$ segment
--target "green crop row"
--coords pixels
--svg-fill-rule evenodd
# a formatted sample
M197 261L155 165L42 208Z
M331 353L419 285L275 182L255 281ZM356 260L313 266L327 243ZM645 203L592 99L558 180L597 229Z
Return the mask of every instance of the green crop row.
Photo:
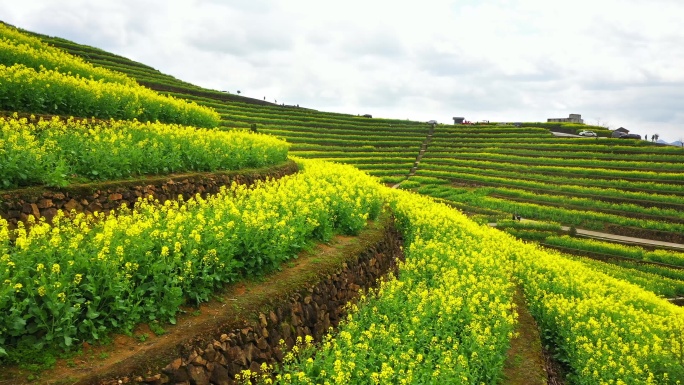
M645 154L664 155L675 155L682 156L684 152L679 148L671 146L630 146L623 143L613 143L609 146L591 142L586 142L582 145L578 144L569 144L565 141L556 141L559 143L541 142L530 144L523 142L513 142L509 141L499 142L480 142L476 143L464 142L447 142L435 133L432 147L435 151L440 152L483 151L488 150L493 152L500 151L524 151L541 152L547 154L565 154L571 157L575 153L589 153L603 156L620 155L628 155L632 154L637 155Z
M139 201L134 211L123 210L117 214L88 217L81 214L70 220L57 215L52 225L39 221L28 229L8 230L6 221L0 220L0 336L0 360L12 358L17 349L36 350L46 347L70 348L77 341L99 340L109 330L130 330L136 323L154 320L174 322L178 307L185 302L195 303L207 300L212 292L225 283L271 271L293 256L311 240L328 241L335 231L354 235L381 212L383 201L376 181L348 166L307 161L303 173L259 184L252 188L235 185L205 200L198 197L187 202L168 201L163 205L149 201Z
M434 158L428 150L423 158L425 162L429 162L431 165L446 166L456 166L473 167L500 170L509 170L515 172L519 172L523 166L526 172L540 172L552 174L567 174L579 177L589 177L594 178L598 177L616 179L629 179L664 181L672 181L684 183L684 174L680 173L670 172L638 171L626 171L607 168L587 168L573 165L572 160L567 161L567 166L560 166L548 165L544 163L535 164L531 162L523 164L511 163L500 161L490 161L466 159L448 158Z
M636 161L648 164L652 162L671 163L679 161L684 161L684 151L679 154L667 153L658 153L654 152L641 154L638 153L628 154L593 151L588 151L591 147L580 150L570 152L566 151L553 152L537 150L495 147L474 148L470 147L443 147L436 143L431 149L431 155L434 157L447 158L457 154L468 156L473 153L481 154L483 153L492 154L517 156L523 159L530 157L537 157L590 160L611 161Z
M333 132L335 133L327 132L322 130L317 132L290 132L281 130L264 129L260 130L256 130L276 136L285 137L291 140L306 140L314 137L319 140L343 140L350 143L367 142L390 140L407 140L416 143L420 143L425 139L425 135L395 135L389 132L368 132L365 134L353 134L355 135Z
M520 221L509 219L497 221L497 229L510 229L508 228L519 229L531 230L548 231L557 232L561 231L561 225L557 223L549 222L527 221L522 222Z
M427 132L423 129L412 131L400 131L394 132L393 130L384 128L372 129L366 129L362 127L355 127L344 129L323 130L313 127L298 127L276 126L265 126L259 131L267 132L275 135L279 135L295 137L309 137L312 135L318 135L351 137L363 139L369 137L376 137L379 135L388 136L396 138L404 138L404 137L425 139Z
M518 145L522 145L529 148L546 145L562 146L560 148L568 148L572 146L586 147L593 144L599 147L605 146L605 148L616 147L615 150L620 150L624 148L634 148L643 147L650 148L661 147L647 141L638 140L602 139L600 141L583 138L561 138L553 136L536 136L525 137L524 143L518 143ZM509 138L498 138L494 136L490 138L481 138L465 135L457 138L457 140L451 138L451 142L460 146L467 145L480 145L484 144L493 145L512 145L515 143ZM441 142L448 142L450 137L444 133L440 133L436 130L435 135L435 139Z
M666 278L680 281L684 281L684 270L679 269L675 269L663 266L648 264L639 263L635 261L623 260L615 260L610 263L624 268L642 272L655 275Z
M527 156L509 153L504 155L500 153L457 151L445 153L442 152L438 153L431 148L429 156L432 158L443 158L465 160L479 160L530 165L554 165L570 167L582 167L590 169L608 169L649 171L658 172L662 171L677 172L684 172L679 163L675 163L677 159L671 155L665 156L660 156L660 161L650 161L646 162L640 161L608 159L583 159L571 157L560 156L545 156L544 152L540 152L531 156ZM684 155L681 160L684 161Z
M404 158L414 160L417 153L414 148L377 148L371 145L365 145L354 149L354 151L345 151L333 150L329 151L307 150L298 149L297 151L300 156L307 158L362 158L375 159L376 162L386 158L390 159L395 158Z
M378 146L374 143L353 143L353 146L347 145L329 145L323 146L316 144L310 144L305 142L297 143L293 143L291 146L299 151L310 153L313 157L322 154L330 153L334 156L344 156L348 153L355 157L355 153L361 156L369 156L376 155L381 156L387 153L399 153L417 155L420 141L416 141L416 145L408 147L404 145L390 146Z
M216 99L211 97L177 92L166 92L170 95L195 101L200 104L211 106L221 113L229 117L239 116L243 119L251 117L266 119L278 119L308 122L329 123L332 127L336 125L347 125L351 127L390 127L396 130L412 130L417 127L428 128L424 122L390 119L370 119L353 115L317 111L289 106L269 105L257 105L246 103L232 102L228 103L218 100L227 94L216 92Z
M365 145L370 145L382 147L400 147L415 146L415 152L418 153L419 148L421 141L416 139L414 140L386 140L366 141L356 142L343 139L319 139L315 137L309 138L287 138L287 141L294 144L301 143L308 145L317 145L319 150L323 147L332 146L338 146L359 147Z
M75 43L71 41L58 37L45 35L30 31L20 30L23 34L31 37L36 38L49 45L60 49L76 56L83 56L80 54L95 55L108 58L108 59L124 63L131 66L154 70L153 68L144 64L136 62L122 56L116 55L98 48L90 46Z
M39 184L63 186L74 180L85 179L119 179L146 174L168 174L173 172L232 170L249 167L261 167L285 162L288 152L287 144L269 136L236 131L228 132L195 128L184 126L122 121L113 121L106 123L92 123L71 120L63 121L58 118L31 124L25 119L0 119L0 189Z
M469 167L441 166L432 165L424 158L418 171L419 175L436 176L452 180L468 180L477 183L489 183L506 187L514 187L543 189L560 192L567 189L580 193L586 189L586 193L601 195L601 190L607 189L604 196L615 193L614 197L619 197L624 191L637 199L652 199L664 202L679 203L677 196L684 195L684 186L649 182L635 182L616 179L593 179L589 177L567 177L544 174L537 174L530 171L503 171Z
M537 220L558 222L567 225L581 226L592 229L602 230L605 224L612 224L620 226L635 227L677 233L684 232L684 225L659 221L629 218L618 215L597 212L576 210L552 207L530 203L516 202L485 196L486 191L471 192L442 186L440 197L472 206L518 214L525 218Z
M631 213L641 214L661 220L684 223L684 212L673 209L662 209L654 207L645 207L633 204L613 203L592 199L567 196L542 194L532 193L522 190L506 188L490 188L491 193L508 198L519 198L526 201L542 204L546 204L580 208L593 211L599 211L613 213L618 211L623 212L627 215Z
M595 240L570 237L566 236L560 237L551 237L545 240L546 244L570 248L583 251L587 251L613 255L621 257L644 261L648 261L664 263L684 267L684 253L659 249L654 251L649 251L640 247L623 245Z
M538 134L538 136L548 136L549 133L547 129L530 127L511 127L489 126L437 126L435 132L440 134L442 136L450 137L454 135L464 135L493 134Z
M285 126L300 127L312 127L320 129L351 129L355 127L365 127L367 131L371 131L375 128L381 128L381 131L391 131L395 129L389 126L383 127L372 124L364 125L353 122L331 123L319 118L308 120L301 120L285 117L281 118L267 117L259 117L251 115L222 114L221 117L225 122L247 122L260 125L278 126L279 127ZM408 127L401 129L396 129L397 132L415 130L417 133L422 127L418 126Z

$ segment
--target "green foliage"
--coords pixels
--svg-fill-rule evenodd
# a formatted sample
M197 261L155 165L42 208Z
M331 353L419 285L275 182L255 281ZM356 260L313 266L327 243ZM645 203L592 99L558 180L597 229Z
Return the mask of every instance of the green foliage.
M661 221L632 218L627 216L590 211L548 206L534 203L512 201L501 198L497 198L486 196L491 191L487 189L481 189L469 192L446 186L434 186L429 190L420 190L433 196L468 205L472 207L508 213L516 213L524 218L532 219L538 221L548 221L560 223L566 225L601 230L605 224L613 224L628 227L638 227L646 229L669 231L675 233L684 232L684 224Z
M416 188L421 186L420 182L412 180L405 180L403 181L402 181L399 187L403 189L411 189Z
M498 229L506 229L510 228L519 229L531 230L548 231L557 232L561 231L561 225L557 223L550 222L532 221L520 221L509 219L501 219L496 221Z

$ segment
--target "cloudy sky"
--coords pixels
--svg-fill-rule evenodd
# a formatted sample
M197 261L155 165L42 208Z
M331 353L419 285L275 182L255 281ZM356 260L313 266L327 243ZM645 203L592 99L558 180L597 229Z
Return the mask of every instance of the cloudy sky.
M575 0L571 1L499 0L431 0L419 1L349 0L338 2L307 0L129 0L107 1L71 0L0 0L0 20L32 31L54 35L107 50L141 62L186 81L218 90L241 91L243 95L330 111L419 120L435 119L448 124L453 116L465 116L468 120L515 121L540 121L579 112L587 123L627 128L642 135L658 133L670 142L684 137L684 0Z

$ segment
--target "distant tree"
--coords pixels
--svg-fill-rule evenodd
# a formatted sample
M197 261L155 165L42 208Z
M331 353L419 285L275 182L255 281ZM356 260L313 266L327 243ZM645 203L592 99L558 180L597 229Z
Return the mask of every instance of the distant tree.
M241 94L241 91L239 90L236 91L238 92L236 93Z

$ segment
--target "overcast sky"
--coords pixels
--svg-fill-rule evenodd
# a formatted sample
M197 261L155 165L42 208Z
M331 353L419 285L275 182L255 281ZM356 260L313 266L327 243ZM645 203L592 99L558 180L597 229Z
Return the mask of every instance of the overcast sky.
M64 0L0 0L0 20L32 31L58 36L129 57L186 81L216 90L241 91L243 95L330 111L451 123L453 116L465 116L468 120L515 121L540 121L579 112L588 124L605 123L614 129L622 126L642 135L657 133L670 142L684 137L684 0L603 0L543 1L523 0L401 1L347 0L343 1L265 0L120 0L116 1Z

